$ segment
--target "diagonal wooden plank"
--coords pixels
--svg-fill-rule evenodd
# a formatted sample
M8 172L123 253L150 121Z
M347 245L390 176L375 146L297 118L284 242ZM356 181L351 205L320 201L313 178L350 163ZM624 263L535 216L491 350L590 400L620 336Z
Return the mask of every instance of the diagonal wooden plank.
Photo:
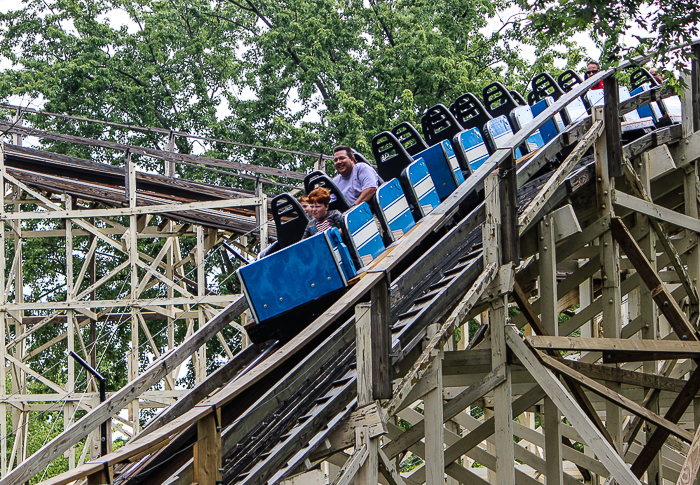
M669 257L680 280L692 304L697 305L700 300L696 287L692 284L691 279L675 248L672 243L668 234L658 219L650 216L649 221L657 235L664 250ZM625 176L637 196L650 203L653 203L641 180L629 161L625 161L624 166Z
M114 394L87 414L71 427L65 430L0 480L1 485L22 483L28 480L95 428L111 416L118 414L123 407L163 378L177 366L191 355L193 351L203 345L247 307L246 299L242 296L227 307L217 316L196 332L177 348L170 351L154 362L135 380ZM91 466L83 465L83 470L89 470ZM74 476L71 481L77 480ZM72 473L77 473L75 468Z
M642 485L627 466L624 460L604 437L580 407L569 394L560 381L556 379L550 370L544 367L531 350L527 346L515 328L510 327L506 328L506 337L509 347L546 393L552 399L582 437L586 443L610 472L612 477L621 485Z
M430 361L435 357L433 350L444 342L454 331L458 324L471 309L481 296L495 276L496 272L496 264L492 263L483 271L446 321L428 343L416 362L398 385L391 400L383 408L385 418L394 414L398 408L428 369Z
M693 441L693 434L674 423L670 422L622 395L587 377L568 367L564 364L550 356L540 354L540 358L547 367L559 373L567 376L575 380L585 387L604 398L658 426L666 428L669 432L682 439L688 442Z
M674 423L677 423L700 390L700 367L697 367L690 376L684 388L671 405L664 416L664 418ZM653 434L637 457L632 466L632 471L637 477L641 477L648 467L652 460L661 449L669 435L669 432L665 428L657 427Z
M600 135L603 131L604 125L602 121L596 121L584 136L577 146L559 167L548 181L544 185L528 206L518 218L519 232L520 235L524 234L531 226L535 217L552 195L566 179L576 164Z
M363 444L360 448L356 450L339 472L332 484L333 485L350 485L352 482L359 469L366 460L368 455L368 449L367 444Z
M588 398L581 388L579 383L572 380L565 380L568 386L577 402L595 425L598 430L610 444L614 443L612 437L605 426ZM530 304L528 299L517 282L514 286L513 297L520 308L536 334L540 336L547 336L548 334L537 314ZM557 356L553 351L550 355Z
M651 292L652 297L657 304L660 310L681 340L699 341L697 332L686 318L679 306L661 279L653 268L621 219L616 217L611 219L611 230L614 237Z
M498 385L505 381L505 377L503 371L499 368L491 372L462 392L456 397L445 404L443 412L443 418L445 422L449 420ZM383 448L389 457L395 457L406 450L412 445L422 439L425 433L425 423L422 421L415 424L401 435L387 444Z

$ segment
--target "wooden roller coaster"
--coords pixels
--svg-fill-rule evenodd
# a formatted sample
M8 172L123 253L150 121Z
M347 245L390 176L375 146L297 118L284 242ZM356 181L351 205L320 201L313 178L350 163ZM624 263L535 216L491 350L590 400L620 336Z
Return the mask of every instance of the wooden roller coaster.
M120 270L98 279L87 258L78 275L73 274L72 251L66 251L68 296L65 302L23 302L21 250L0 266L0 316L8 332L0 336L0 412L13 418L1 421L2 485L23 483L41 474L50 463L67 453L71 469L41 484L317 484L537 484L612 483L627 484L695 483L700 460L700 348L699 247L700 64L694 59L682 102L682 122L653 130L630 143L622 144L621 116L672 94L661 86L619 102L616 69L607 70L573 87L499 148L445 200L366 269L343 296L289 342L245 345L236 354L219 332L229 327L248 308L244 296L208 293L203 261L225 236L250 253L249 236L266 244L267 200L261 189L252 193L136 172L129 146L106 147L127 153L123 169L5 144L2 149L1 255L9 238L16 249L28 237L65 237L68 249L76 235L91 237L87 250L93 254L98 240L128 255ZM80 333L83 325L102 326L112 318L129 322L133 349L152 341L147 320L163 320L171 336L177 321L188 323L188 334L178 346L172 337L165 352L153 346L154 361L140 370L137 351L129 355L129 383L100 403L96 392L75 393L75 366L69 359L66 383L53 383L32 369L31 359L47 349L30 349L31 334L48 323L63 323L68 349L88 354ZM534 132L603 79L606 103L519 161L513 154ZM64 402L65 430L29 457L26 448L29 413L50 409L52 400ZM129 298L118 301L92 300L89 294L125 268L131 268ZM133 429L130 441L117 450L99 451L101 423ZM208 376L202 347L218 335L229 359ZM175 382L181 365L192 357L197 380L191 391L178 390ZM22 220L66 220L61 229L23 231ZM167 241L156 258L139 251L138 238L161 238ZM168 285L168 298L141 298L142 292L158 281ZM23 136L62 137L8 123L1 128ZM139 408L166 408L139 430ZM28 379L43 382L53 394L32 395L25 391ZM195 249L183 258L177 238L195 237ZM259 173L299 179L303 175L264 168ZM181 163L183 158L152 150L147 155ZM90 444L78 460L74 446L89 436ZM187 262L197 268L194 282L181 272ZM479 321L480 330L470 336L468 321ZM12 449L7 448L10 422L15 433ZM256 166L236 166L237 170L255 174ZM687 47L700 60L700 43ZM156 215L168 217L157 225L149 224ZM128 227L114 220L128 215ZM89 288L80 285L93 271ZM74 421L76 408L86 413Z

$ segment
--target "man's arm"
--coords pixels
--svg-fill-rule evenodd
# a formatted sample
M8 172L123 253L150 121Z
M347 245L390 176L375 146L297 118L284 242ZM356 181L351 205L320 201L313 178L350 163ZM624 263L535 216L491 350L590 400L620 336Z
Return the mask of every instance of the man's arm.
M364 189L359 196L355 202L354 205L359 205L364 202L368 202L373 197L377 190L377 188L375 187L369 187L371 188Z

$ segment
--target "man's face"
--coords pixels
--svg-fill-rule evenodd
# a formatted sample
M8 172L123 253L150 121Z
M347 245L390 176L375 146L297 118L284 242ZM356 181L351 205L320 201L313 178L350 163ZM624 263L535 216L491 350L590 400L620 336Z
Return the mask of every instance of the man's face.
M599 71L599 67L597 64L593 63L589 63L587 67L586 78L590 77L594 75Z
M655 80L661 84L662 82L663 84L663 77L661 73L658 69L654 68L651 68L649 72Z
M348 177L352 172L354 165L354 160L349 153L345 150L341 150L334 153L334 165L337 171L340 175L344 177Z

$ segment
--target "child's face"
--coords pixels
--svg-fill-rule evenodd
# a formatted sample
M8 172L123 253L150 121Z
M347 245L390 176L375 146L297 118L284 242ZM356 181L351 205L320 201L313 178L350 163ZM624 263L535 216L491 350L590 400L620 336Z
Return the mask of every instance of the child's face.
M308 216L313 217L314 217L313 214L311 206L312 205L307 202L302 202L301 204L302 208L306 213Z
M321 219L322 218L326 215L328 210L328 206L323 204L317 203L312 203L311 206L312 216L317 219Z

